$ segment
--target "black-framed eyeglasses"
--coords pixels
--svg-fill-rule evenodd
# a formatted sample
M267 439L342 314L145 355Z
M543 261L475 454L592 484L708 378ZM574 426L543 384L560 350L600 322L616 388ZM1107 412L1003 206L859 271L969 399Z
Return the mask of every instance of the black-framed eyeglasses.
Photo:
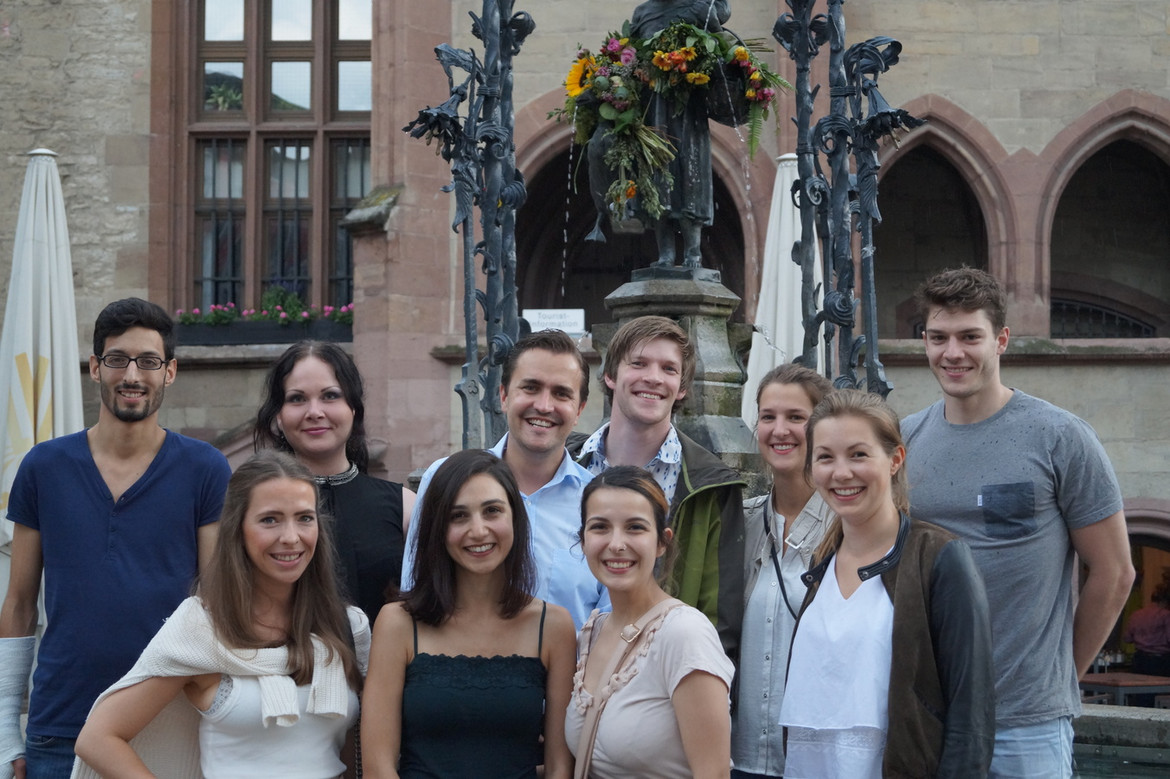
M139 369L153 371L162 369L168 361L161 357L150 355L141 355L137 357L131 357L121 354L96 356L99 362L112 369L124 369L133 361Z

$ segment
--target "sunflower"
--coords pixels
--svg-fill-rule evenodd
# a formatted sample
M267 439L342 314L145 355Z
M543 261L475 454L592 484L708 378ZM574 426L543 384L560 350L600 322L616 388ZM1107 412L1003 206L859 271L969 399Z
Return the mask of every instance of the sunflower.
M710 80L710 76L707 74L696 72L686 74L686 81L691 84L698 85L702 85L707 84Z
M597 66L594 57L591 55L577 59L571 67L565 81L566 92L570 98L575 98L583 93L588 87Z

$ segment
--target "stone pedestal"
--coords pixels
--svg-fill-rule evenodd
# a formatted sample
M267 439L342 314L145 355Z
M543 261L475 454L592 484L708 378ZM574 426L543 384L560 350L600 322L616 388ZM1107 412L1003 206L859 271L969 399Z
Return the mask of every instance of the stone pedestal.
M613 314L617 323L593 327L594 347L603 353L616 330L631 319L646 315L660 315L676 320L688 334L696 350L696 371L690 391L676 415L675 427L716 454L726 463L739 471L750 484L744 495L760 494L765 490L762 464L752 432L740 417L741 401L746 372L736 355L750 344L751 326L730 323L730 318L741 299L721 284L717 270L677 268L647 268L634 271L631 280L605 298L605 305Z

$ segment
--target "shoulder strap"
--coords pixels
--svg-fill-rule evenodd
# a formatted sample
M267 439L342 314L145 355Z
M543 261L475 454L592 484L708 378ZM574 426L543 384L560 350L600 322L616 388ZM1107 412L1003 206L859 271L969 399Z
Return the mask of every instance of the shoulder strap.
M543 633L545 624L545 620L547 612L547 601L543 601L542 610L539 627L538 648L538 652L537 656L538 658L542 656L543 644Z
M594 697L593 705L586 711L578 743L574 773L574 779L585 779L588 775L601 714L613 691L611 686L605 683L620 670L624 669L635 654L635 650L644 640L647 627L664 618L669 611L684 604L676 598L667 598L655 605L633 624L634 631L628 638L625 629L620 635L626 645L611 655L600 677L602 683Z

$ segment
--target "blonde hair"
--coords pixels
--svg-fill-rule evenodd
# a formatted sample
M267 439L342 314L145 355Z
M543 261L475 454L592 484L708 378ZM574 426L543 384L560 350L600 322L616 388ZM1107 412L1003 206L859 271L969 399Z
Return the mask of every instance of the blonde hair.
M619 367L638 347L657 339L665 339L676 344L680 348L681 358L679 392L671 411L676 411L682 404L692 384L696 368L696 350L686 331L674 320L659 315L646 315L631 320L619 328L607 346L603 366L603 375L616 383ZM614 391L603 380L602 385L607 398L612 402Z
M853 389L840 389L828 393L815 408L807 424L806 478L811 478L812 456L816 426L823 420L832 418L853 417L866 421L882 449L888 456L893 456L897 449L904 447L898 416L880 395ZM839 516L834 516L821 542L816 549L813 556L814 565L834 553L841 543L843 532ZM908 482L904 466L891 477L891 495L895 506L900 513L909 513L910 507Z

